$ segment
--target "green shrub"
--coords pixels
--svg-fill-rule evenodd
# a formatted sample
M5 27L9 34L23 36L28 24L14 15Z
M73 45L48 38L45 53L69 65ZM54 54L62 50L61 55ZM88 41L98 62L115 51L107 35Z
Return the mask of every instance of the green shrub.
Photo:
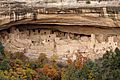
M97 65L92 61L88 60L83 66L82 68L78 69L73 65L75 64L68 65L68 67L64 69L64 71L62 73L62 80L94 80L95 79L95 75L94 75L97 71Z
M95 62L99 65L99 74L98 78L102 80L119 80L120 78L120 66L119 68L120 64L120 51L117 47L115 50L115 51L110 50L112 51L107 51L106 54L103 55L103 58L102 58Z
M48 59L45 53L41 53L38 58L37 63L38 61L38 64L42 65L48 63Z
M68 67L63 69L62 72L62 76L61 74L62 80L78 80L77 76L75 72L76 72L76 69L74 65L69 65Z
M2 60L2 62L0 64L0 70L9 70L10 68L9 60L7 59L6 59Z
M5 58L4 49L4 48L1 42L0 43L0 60L3 60Z
M0 43L0 53L3 53L4 52L4 48L1 42Z
M40 73L39 72L40 77L39 80L48 80L48 76L44 75L46 74Z
M90 4L91 3L90 0L87 0L86 3L86 4Z
M4 76L0 76L0 80L10 80L8 79Z
M26 61L28 61L28 57L27 57L23 54L25 53L19 52L15 53L9 53L10 55L10 59L17 59L21 60L25 62Z
M52 62L56 62L57 58L58 60L58 55L57 54L53 54L50 58L50 59Z

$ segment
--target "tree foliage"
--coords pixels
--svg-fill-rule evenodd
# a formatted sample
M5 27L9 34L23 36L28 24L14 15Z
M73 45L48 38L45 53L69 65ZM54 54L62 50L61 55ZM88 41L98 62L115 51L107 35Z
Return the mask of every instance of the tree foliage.
M117 47L115 50L115 51L110 50L112 51L107 51L106 54L103 55L103 58L102 58L95 62L98 64L99 70L99 74L98 78L102 80L119 80L120 78L120 51Z
M8 59L6 55L5 57L4 50L4 48L0 42L0 76L0 80L50 80L48 79L53 80L120 80L120 49L118 48L115 49L115 51L111 50L106 52L103 56L103 57L94 61L87 59L81 55L82 54L77 55L77 59L74 61L73 62L70 58L67 60L67 64L64 64L59 62L59 67L57 64L56 58L57 59L56 55L53 55L50 60L47 57L44 53L40 54L40 55L37 61L24 61L25 56L21 53L17 53L13 56L10 56Z
M4 48L1 42L0 43L0 60L2 60L5 56L4 52Z

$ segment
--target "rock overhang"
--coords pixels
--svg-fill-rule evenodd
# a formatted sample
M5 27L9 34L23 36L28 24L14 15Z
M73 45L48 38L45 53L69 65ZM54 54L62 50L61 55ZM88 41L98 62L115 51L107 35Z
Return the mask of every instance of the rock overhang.
M49 26L53 28L54 27L65 26L69 27L76 26L84 27L85 26L89 27L104 28L119 28L120 26L120 21L118 20L114 20L109 18L95 17L82 17L78 15L74 15L65 17L64 15L62 16L59 15L59 16L45 18L41 17L40 19L34 20L29 19L17 21L8 23L0 26L0 30L9 28L13 26L26 25L34 25L45 26Z

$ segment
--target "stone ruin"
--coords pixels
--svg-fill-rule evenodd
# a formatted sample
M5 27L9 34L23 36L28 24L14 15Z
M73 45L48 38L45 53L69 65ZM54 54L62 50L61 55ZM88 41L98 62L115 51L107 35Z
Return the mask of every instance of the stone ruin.
M58 30L50 29L46 29L42 28L38 29L24 29L22 30L18 28L14 27L11 28L6 30L2 30L0 33L0 40L3 44L5 48L6 51L14 53L17 52L21 52L25 53L25 55L31 59L37 59L40 53L44 53L49 57L55 54L59 55L59 58L64 60L66 57L70 57L73 60L77 59L76 58L75 54L73 54L77 52L75 51L78 51L84 55L84 56L94 60L95 59L96 59L103 56L103 55L106 51L107 50L113 49L113 51L116 47L120 47L119 46L118 42L119 44L120 35L108 35L106 36L102 34L97 35L95 34L86 35L84 34L78 34L72 33L62 32Z

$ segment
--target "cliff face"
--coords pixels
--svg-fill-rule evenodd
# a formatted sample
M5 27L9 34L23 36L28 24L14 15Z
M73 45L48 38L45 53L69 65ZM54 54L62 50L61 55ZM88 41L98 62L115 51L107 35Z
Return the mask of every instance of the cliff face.
M120 34L119 21L115 21L111 19L107 18L94 17L86 16L72 15L67 15L63 14L65 15L41 15L41 17L38 17L39 19L35 21L27 19L27 20L18 21L16 22L1 26L0 29L1 29L0 34L0 40L4 45L6 51L9 51L13 53L18 52L24 52L26 56L27 56L32 59L36 59L40 53L44 53L48 55L48 57L49 57L55 53L56 54L63 58L67 56L69 56L72 58L73 58L74 52L78 51L85 56L86 56L91 59L95 59L100 57L104 54L106 50L115 49L116 47L120 47Z
M111 18L107 18L99 17L99 15L95 14L93 16L91 15L92 16L82 15L78 14L80 15L70 14L63 14L59 15L38 15L38 20L39 18L41 23L47 23L45 24L50 23L57 24L61 24L66 25L64 24L69 25L85 25L98 27L96 26L100 27L99 26L103 27L101 26L105 27L103 26L110 27L119 27L118 24L119 26L120 22L119 20L112 20Z
M6 51L9 51L13 53L18 52L22 52L31 59L37 59L40 53L44 53L48 55L48 57L49 57L55 53L56 54L63 58L67 56L69 56L72 58L73 58L74 52L78 51L85 56L91 59L95 59L100 57L104 54L106 50L115 49L116 47L120 47L120 28L111 26L112 27L106 26L98 26L100 27L93 25L81 25L77 23L77 24L71 23L73 22L65 23L66 22L68 18L64 19L64 20L56 18L58 19L51 21L50 22L50 18L46 20L44 19L38 21L24 22L16 23L9 25L9 28L0 31L0 40L4 45ZM59 22L62 21L64 22ZM77 22L77 20L75 21ZM70 18L69 19L70 21Z
M70 25L75 26L73 25L78 26L85 26L92 27L90 26L95 27L108 28L112 27L116 28L114 27L120 27L120 21L118 20L114 20L109 18L105 18L96 16L90 16L82 15L78 14L80 15L72 14L49 14L47 15L43 14L39 14L41 15L37 15L37 19L38 20L34 21L30 19L22 20L14 22L8 23L4 25L2 25L0 26L0 30L9 28L9 27L17 25L26 24L35 24L44 25L42 24L51 25L59 25L57 26L62 25L68 25L72 26ZM10 21L8 20L7 20L8 22ZM4 22L3 20L2 22Z

